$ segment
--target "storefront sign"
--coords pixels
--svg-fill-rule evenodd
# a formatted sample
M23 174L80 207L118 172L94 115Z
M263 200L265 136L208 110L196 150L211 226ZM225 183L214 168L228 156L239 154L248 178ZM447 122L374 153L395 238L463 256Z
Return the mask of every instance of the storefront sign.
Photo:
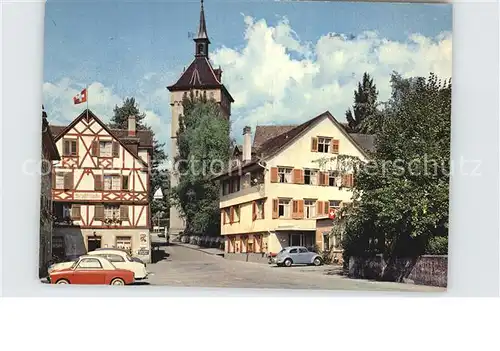
M74 195L74 199L77 200L102 200L102 193L98 192L75 192Z
M137 254L142 256L146 256L149 255L149 250L147 249L141 248L143 249L139 249Z

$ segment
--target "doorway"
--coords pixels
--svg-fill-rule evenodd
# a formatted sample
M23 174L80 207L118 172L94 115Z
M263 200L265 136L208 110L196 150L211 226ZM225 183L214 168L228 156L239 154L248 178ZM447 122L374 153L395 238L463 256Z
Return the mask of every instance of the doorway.
M87 238L87 246L88 252L94 251L95 250L99 248L101 248L101 236L90 236L88 237Z

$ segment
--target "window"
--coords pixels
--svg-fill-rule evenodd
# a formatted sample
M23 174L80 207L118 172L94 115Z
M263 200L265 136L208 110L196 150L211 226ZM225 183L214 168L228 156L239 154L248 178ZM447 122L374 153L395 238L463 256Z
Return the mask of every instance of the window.
M64 189L65 181L65 173L59 172L54 176L56 177L55 184L55 188L58 189Z
M330 234L328 232L324 232L323 235L323 250L326 251L330 250Z
M256 219L263 219L264 217L264 200L260 200L256 201Z
M291 200L289 199L279 199L278 208L278 215L279 217L288 218L290 217L290 206Z
M330 148L331 138L318 137L318 152L324 153L328 153L330 152Z
M223 195L228 195L230 192L230 182L229 180L225 180L224 182L223 180L223 187L222 185L223 191Z
M122 256L111 254L107 254L109 255L102 255L106 258L111 262L125 262L125 260Z
M102 266L99 260L95 258L87 258L81 260L77 267L77 269L102 269Z
M105 175L104 178L104 190L118 190L122 189L119 187L121 186L120 181L120 176L116 175Z
M314 200L305 200L304 203L305 214L305 218L309 218L308 219L317 217L316 216L316 201Z
M331 208L336 209L340 208L340 205L341 201L339 200L330 200L329 203L329 208L331 209L333 209Z
M305 238L306 237L302 234L291 234L290 237L290 246L304 246ZM295 253L297 252L297 249L294 250L296 250Z
M62 217L63 219L67 218L71 218L71 204L63 204L62 207Z
M112 157L112 141L100 141L99 144L99 156L102 157Z
M304 172L304 184L313 185L317 185L318 183L318 172L315 170L305 169Z
M293 250L292 248L289 252L290 254L294 254L298 252L298 251L295 247Z
M249 241L247 244L247 252L250 253L254 252L254 245L253 241Z
M292 183L292 169L290 168L278 168L278 178L280 183Z
M118 236L117 238L116 236L116 246L119 250L120 249L126 250L130 252L131 250L131 237L122 237Z
M306 253L309 251L305 248L299 248L298 252L301 253Z
M77 140L75 139L64 139L63 144L63 155L66 156L77 156L78 153L77 148Z
M336 186L337 184L337 177L338 175L336 171L330 171L328 175L328 185L331 186Z
M239 178L235 178L231 180L231 193L232 193L240 191L240 182Z
M120 218L120 207L117 205L105 205L104 208L104 217L107 218Z

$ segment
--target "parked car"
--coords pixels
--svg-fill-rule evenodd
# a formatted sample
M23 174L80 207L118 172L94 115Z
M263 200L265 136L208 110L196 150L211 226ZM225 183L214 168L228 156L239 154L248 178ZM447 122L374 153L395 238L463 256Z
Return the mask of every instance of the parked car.
M127 251L119 249L111 249L103 248L98 250L92 251L87 253L87 255L94 256L98 256L103 257L107 259L114 265L118 268L130 270L134 273L135 280L142 280L147 278L149 274L146 269L146 265L142 261L138 262L133 258L129 255Z
M314 252L310 251L305 247L299 246L289 246L291 247L286 247L281 250L276 257L275 261L278 266L282 266L289 267L293 265L299 264L308 265L313 265L318 266L324 264L321 256Z
M103 257L97 256L84 255L74 262L71 267L53 271L50 273L48 278L50 283L55 284L92 284L115 285L126 285L134 282L134 273L128 270L115 267L110 261Z
M95 250L87 253L87 255L94 255L103 257L107 259L111 262L118 268L126 269L134 272L135 280L143 280L147 278L149 274L146 269L146 264L141 260L139 258L131 257L126 250L114 248L99 248ZM78 258L74 259L52 265L48 268L48 273L59 270L71 267Z
M116 248L98 248L93 251L100 251L105 250L109 251L110 250L114 250L124 252L128 254L128 251L124 249ZM144 264L144 266L146 266L146 262L145 264L140 258L132 256L129 255L129 258L133 261Z

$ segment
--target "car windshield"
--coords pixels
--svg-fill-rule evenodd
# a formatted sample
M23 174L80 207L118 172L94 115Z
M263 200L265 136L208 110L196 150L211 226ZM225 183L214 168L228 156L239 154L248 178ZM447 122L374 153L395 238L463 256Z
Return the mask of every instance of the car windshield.
M286 252L286 249L282 249L279 253L280 254Z
M76 266L78 262L78 260L74 260L72 265L71 268L72 269L74 269Z
M133 260L133 258L127 254L126 257L126 259L130 262L134 261Z

